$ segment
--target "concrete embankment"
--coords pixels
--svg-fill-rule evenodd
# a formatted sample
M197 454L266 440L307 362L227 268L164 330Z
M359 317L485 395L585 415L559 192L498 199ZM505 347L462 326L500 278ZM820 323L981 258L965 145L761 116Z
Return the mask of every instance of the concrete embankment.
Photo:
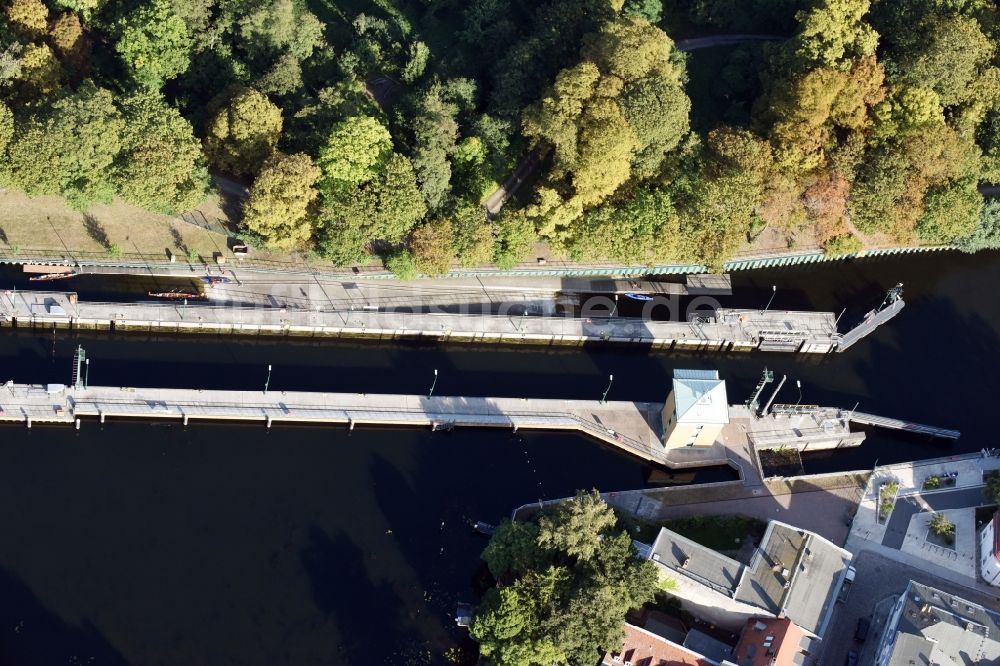
M160 303L114 303L80 302L72 292L7 292L0 294L0 326L51 329L138 331L143 332L385 339L390 340L415 339L451 342L582 346L593 341L637 345L660 349L682 349L724 351L750 351L755 349L807 353L827 353L836 350L840 338L833 313L718 309L712 316L693 322L658 321L615 317L587 318L526 316L523 311L501 316L434 313L406 313L362 310L300 310L281 308L240 308L186 305L183 301Z

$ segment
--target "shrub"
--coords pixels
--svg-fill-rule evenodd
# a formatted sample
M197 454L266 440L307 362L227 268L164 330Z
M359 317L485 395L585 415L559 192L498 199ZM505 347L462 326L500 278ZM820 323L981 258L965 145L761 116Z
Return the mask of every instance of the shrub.
M402 280L412 280L418 278L418 272L413 254L407 250L402 250L393 253L386 258L384 264L386 269L393 273Z
M836 256L856 253L863 249L863 245L860 239L849 233L835 236L827 240L824 244L825 253L831 256Z

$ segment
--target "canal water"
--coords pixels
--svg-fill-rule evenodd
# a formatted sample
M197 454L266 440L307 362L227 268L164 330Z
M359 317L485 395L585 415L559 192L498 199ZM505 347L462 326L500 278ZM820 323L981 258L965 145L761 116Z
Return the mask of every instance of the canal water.
M368 430L210 425L191 426L90 422L79 430L0 427L0 664L437 664L463 637L450 618L457 601L473 601L482 574L477 555L486 542L470 529L476 520L495 522L523 503L571 494L577 487L616 490L643 486L650 470L646 465L577 436L479 431ZM91 384L219 388L262 388L271 363L271 389L424 393L438 370L436 394L599 398L614 374L609 399L663 400L675 367L718 368L727 380L731 402L746 400L764 366L789 377L778 401L797 402L802 381L801 402L836 405L960 429L964 436L953 444L874 431L861 449L806 457L807 472L866 468L879 463L946 455L998 446L992 417L1000 387L1000 254L965 256L950 252L736 274L736 295L764 307L775 286L773 308L847 309L842 322L860 318L898 280L908 305L896 319L847 353L815 358L770 354L667 354L605 346L577 350L353 344L327 342L9 332L0 333L0 381L67 382L74 346L82 343L89 353ZM710 470L688 481L718 480L728 473Z

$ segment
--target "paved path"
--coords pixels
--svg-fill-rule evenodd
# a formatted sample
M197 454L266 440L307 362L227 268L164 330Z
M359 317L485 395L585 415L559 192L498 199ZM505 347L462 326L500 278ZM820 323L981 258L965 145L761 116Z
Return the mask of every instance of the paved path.
M545 151L537 147L526 155L511 174L498 189L493 192L484 202L484 206L491 216L498 214L506 202L512 197L528 178L532 176L544 158Z
M677 40L674 44L678 51L686 52L706 48L752 42L781 41L786 40L785 36L769 34L724 34Z
M736 498L683 503L683 488L646 489L635 491L608 493L608 501L613 505L650 520L660 521L697 516L744 515L766 521L774 519L812 531L841 546L849 533L848 519L855 509L860 489L855 484L839 488L809 490L783 494L770 494L766 487L756 489L759 494L738 484L730 484L725 488L705 488L705 494L721 497L735 492ZM808 487L808 479L804 478L803 487Z
M897 499L881 543L890 548L901 549L904 543L910 522L914 515L923 511L940 511L954 509L978 507L984 504L983 485L967 488L929 493L908 495Z

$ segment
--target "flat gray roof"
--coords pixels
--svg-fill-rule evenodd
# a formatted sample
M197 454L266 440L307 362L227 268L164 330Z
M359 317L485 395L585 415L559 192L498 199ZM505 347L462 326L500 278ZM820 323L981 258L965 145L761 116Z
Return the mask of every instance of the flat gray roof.
M701 545L677 533L662 527L651 548L650 559L659 565L677 574L686 576L727 596L734 596L744 568L742 564L711 549Z
M918 583L910 581L906 591L902 610L895 627L889 627L887 631L897 631L890 664L908 664L915 654L929 656L927 644L931 644L936 655L945 656L951 661L961 664L989 663L1000 661L1000 614L964 599Z
M851 559L850 553L817 535L776 521L771 521L736 596L738 600L760 607L776 615L782 613L808 632L819 636L823 635Z
M774 616L786 616L811 635L822 636L828 623L851 559L851 554L818 535L772 520L748 567L736 561L663 527L649 550L649 558L671 572L685 576L720 593L763 610Z
M695 629L690 629L684 638L682 645L704 656L711 661L720 664L725 661L731 661L733 656L734 646L726 643Z

